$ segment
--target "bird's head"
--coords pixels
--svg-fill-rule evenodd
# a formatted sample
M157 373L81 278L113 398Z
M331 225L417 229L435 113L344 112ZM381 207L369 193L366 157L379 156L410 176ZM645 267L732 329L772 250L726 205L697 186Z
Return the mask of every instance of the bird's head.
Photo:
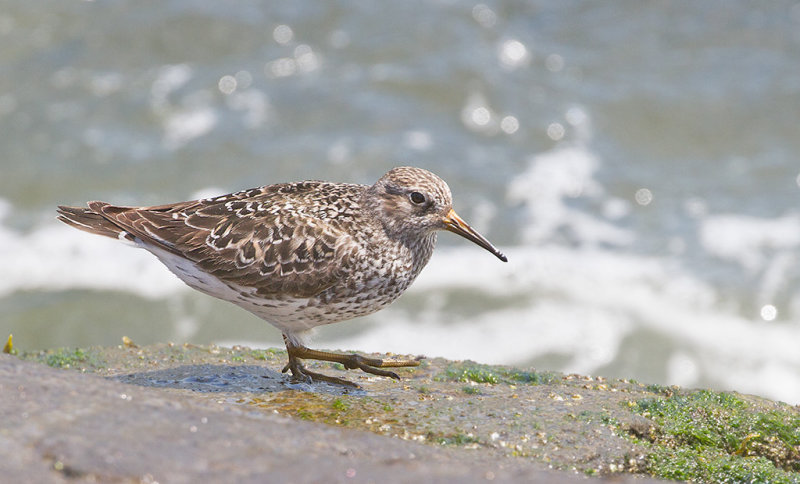
M457 234L486 249L506 263L507 258L487 240L457 215L452 206L452 196L448 185L436 175L426 170L412 167L398 167L391 170L378 180L367 192L367 196L364 201L371 205L367 209L373 211L380 220L389 235L398 238L421 238L439 230L446 230Z

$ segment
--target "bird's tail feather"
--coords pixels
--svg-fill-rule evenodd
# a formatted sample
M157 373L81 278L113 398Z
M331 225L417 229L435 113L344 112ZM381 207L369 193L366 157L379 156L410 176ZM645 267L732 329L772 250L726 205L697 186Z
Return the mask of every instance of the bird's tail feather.
M80 207L58 206L58 214L57 219L73 227L91 233L116 239L125 238L130 238L130 235L122 228L115 224L100 213L101 208L109 204L102 202L89 202L89 207Z

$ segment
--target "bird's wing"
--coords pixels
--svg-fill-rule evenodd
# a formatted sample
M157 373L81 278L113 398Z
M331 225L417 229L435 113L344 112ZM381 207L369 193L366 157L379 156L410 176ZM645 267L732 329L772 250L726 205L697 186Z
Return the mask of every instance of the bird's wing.
M273 185L214 198L152 207L119 207L97 202L90 203L89 207L146 244L154 245L191 261L201 270L216 277L225 283L254 288L259 295L266 296L278 294L299 297L311 297L341 281L360 253L359 243L336 221L336 212L330 213L332 220L319 217L321 212L311 213L297 209L303 197L279 192Z

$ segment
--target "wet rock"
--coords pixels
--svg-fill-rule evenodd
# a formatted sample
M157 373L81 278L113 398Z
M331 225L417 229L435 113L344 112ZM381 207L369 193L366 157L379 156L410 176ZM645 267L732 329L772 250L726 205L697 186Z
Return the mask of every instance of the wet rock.
M121 347L117 350L131 356L130 366L121 369L96 364L104 356L97 356L95 371L113 378L56 369L8 355L0 355L0 456L0 475L3 482L483 482L585 482L583 477L570 473L548 471L545 463L531 459L522 459L479 449L438 447L339 426L287 417L258 405L242 404L242 394L252 400L257 395L290 391L298 395L319 395L288 388L283 376L262 366L215 365L194 367L173 361L164 363L164 368L153 368L152 359L136 357L135 348ZM147 367L127 374L136 361Z

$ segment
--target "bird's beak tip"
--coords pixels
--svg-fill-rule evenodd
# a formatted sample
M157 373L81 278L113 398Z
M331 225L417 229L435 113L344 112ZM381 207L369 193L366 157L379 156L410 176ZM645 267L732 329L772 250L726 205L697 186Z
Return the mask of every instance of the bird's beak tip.
M507 257L502 253L484 237L476 231L457 215L452 207L443 219L445 229L463 237L482 247L493 254L504 262L508 261Z

